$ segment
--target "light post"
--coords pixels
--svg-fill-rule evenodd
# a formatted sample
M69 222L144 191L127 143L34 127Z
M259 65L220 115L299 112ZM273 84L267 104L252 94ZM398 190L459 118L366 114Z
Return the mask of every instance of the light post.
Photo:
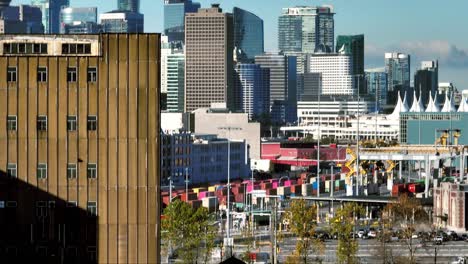
M227 253L226 255L228 258L232 256L232 247L230 231L230 160L231 156L230 151L230 134L231 130L241 130L241 128L228 126L224 126L226 127L218 127L219 130L227 130L228 132L228 151L227 156L228 154L227 163L228 168L227 179L227 203L226 201L227 208L226 212L227 214L226 218L227 226L226 238L227 248Z
M322 76L320 73L319 78L319 83L318 102L318 129L317 148L317 197L320 197L320 149L321 131L321 117L320 113L321 109L320 108L322 84ZM319 206L317 206L318 211L319 213Z
M280 178L278 182L278 187L281 187L281 180L285 178L287 178L289 180L290 179L289 176L284 176L280 177Z
M331 212L334 212L334 204L333 199L335 183L334 178L334 166L337 164L334 162L330 162L329 165L331 168L331 184L330 197L332 198L331 201Z
M360 127L360 93L359 89L360 83L361 73L357 75L357 94L358 100L357 119L357 133L356 137L357 145L356 172L356 196L360 195L359 194L359 187L360 173L359 169L360 165L359 164L360 162L359 155ZM361 181L362 183L362 178Z
M189 200L188 191L188 185L189 181L188 176L188 168L185 168L185 183L186 187L185 185L186 189L186 202L190 201Z

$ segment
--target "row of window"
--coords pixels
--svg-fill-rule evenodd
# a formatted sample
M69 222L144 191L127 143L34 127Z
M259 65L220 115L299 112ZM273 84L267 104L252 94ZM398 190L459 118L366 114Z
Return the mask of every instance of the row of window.
M92 246L91 247L87 247L87 257L90 262L91 263L95 263L97 259L97 251L96 247ZM0 251L2 254L8 257L14 257L18 256L18 248L10 246L8 246L2 251ZM76 247L70 247L70 246L66 248L65 253L65 257L74 257L74 258L78 257L78 248ZM48 248L44 246L38 246L36 249L36 255L39 257L45 257L49 256L48 252Z
M47 217L48 215L48 209L51 208L49 209L55 208L55 201L37 201L36 204L36 215L39 217ZM95 201L88 201L87 204L87 211L89 216L97 216L97 202ZM18 206L16 201L0 201L0 209L9 208L17 208ZM66 207L77 207L77 201L68 201L66 205Z
M4 43L3 50L3 54L48 54L48 47L47 43ZM67 54L91 54L91 43L63 43L62 46L62 54L66 55Z
M9 115L7 118L7 130L10 131L17 131L17 116L13 115ZM47 120L47 116L38 116L37 119L37 130L40 131L47 131L48 125ZM97 116L96 116L91 115L87 117L87 130L90 131L96 131L97 129ZM67 130L70 131L76 131L77 129L77 116L67 116Z
M17 82L18 78L17 67L12 66L8 66L10 67L7 67L7 82ZM47 67L42 67L42 66L37 68L37 81L40 82L47 82L48 78ZM77 69L76 67L68 67L67 70L67 82L77 82L78 78ZM87 82L97 82L97 67L88 67L87 70Z
M77 164L75 163L71 163L67 164L67 178L70 179L76 179L77 177ZM93 163L88 163L87 166L87 178L92 179L96 179L97 177L97 164ZM37 178L40 179L47 179L47 164L43 163L39 163L37 167ZM7 166L7 173L9 177L13 178L17 178L17 164L15 163L8 163Z

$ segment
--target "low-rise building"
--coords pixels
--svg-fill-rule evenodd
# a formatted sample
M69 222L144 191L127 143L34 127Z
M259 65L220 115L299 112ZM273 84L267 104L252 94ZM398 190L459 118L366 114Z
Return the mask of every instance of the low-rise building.
M468 185L445 182L441 183L440 187L434 188L434 199L433 218L434 224L441 228L445 228L459 232L466 232L468 229Z
M162 133L161 140L162 144L161 151L161 180L164 185L169 185L169 180L172 180L173 187L185 186L185 181L188 180L190 185L205 183L216 183L226 181L229 173L231 179L238 179L250 177L250 164L246 142L243 140L230 140L223 138L219 138L215 135L211 134L194 134L187 132ZM230 170L228 173L228 163L230 163ZM230 160L227 159L229 154Z

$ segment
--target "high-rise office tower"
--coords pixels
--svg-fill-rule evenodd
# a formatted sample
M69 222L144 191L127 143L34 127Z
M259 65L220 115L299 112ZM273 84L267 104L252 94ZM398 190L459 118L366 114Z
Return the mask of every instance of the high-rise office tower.
M118 0L118 10L136 12L134 13L139 13L140 7L140 0Z
M293 52L312 53L317 51L326 52L333 52L334 48L334 18L333 8L327 6L313 7L299 6L301 7L284 8L278 22L278 38L280 51L287 52Z
M7 5L8 1L3 3L3 5L0 10L0 34L44 34L44 27L42 23L42 15L41 11L38 7L29 5L9 6Z
M181 52L175 52L177 53L168 54L166 62L167 80L167 111L172 112L184 112L185 83L185 55Z
M263 20L254 14L245 10L236 7L235 6L233 10L234 32L234 44L236 51L236 57L238 62L253 62L256 55L261 55L264 51L264 31Z
M307 6L300 6L291 8L284 8L278 22L278 36L279 48L284 54L297 57L297 99L300 100L300 95L304 93L305 85L304 86L306 70L306 60L307 54L318 52L324 52L329 53L334 51L334 17L333 8L328 6L313 7Z
M161 263L159 252L160 193L159 176L159 52L160 34L103 34L95 35L0 35L0 73L7 78L0 78L0 85L5 88L0 91L0 145L3 150L0 154L0 205L1 241L5 248L0 251L0 263Z
M359 77L359 90L361 94L366 94L365 84L364 65L364 35L341 35L337 37L336 52L341 53L349 54L352 56L353 66L353 75L355 75L356 81Z
M100 14L100 20L101 28L102 32L107 33L144 33L144 15L139 13L128 11L115 10L107 13Z
M164 35L168 36L169 42L178 43L184 43L185 37L185 14L197 12L200 7L200 3L193 2L190 0L164 0Z
M369 98L372 102L372 98L377 101L376 108L378 111L382 111L387 103L387 89L388 85L387 80L387 74L384 68L379 68L375 69L371 69L365 70L365 74L367 90Z
M398 53L385 53L385 70L387 74L388 84L388 96L387 100L388 104L392 105L396 105L398 94L398 90L403 97L405 93L409 95L411 94L409 90L410 88L410 55L406 54Z
M60 33L60 15L61 9L69 6L69 0L32 0L32 5L40 8L42 13L42 21L45 28L45 33Z
M68 27L80 25L93 24L95 25L95 28L97 28L97 7L68 7L62 9L60 13L60 33L70 33L65 29ZM82 32L85 33L100 33L98 32Z
M296 84L297 61L295 56L288 56L283 54L265 53L266 54L259 55L255 57L255 64L259 64L262 68L266 68L270 70L270 102L271 118L276 122L282 123L289 122L295 122L297 118L296 107L297 107Z
M322 95L357 95L357 88L354 82L352 56L348 54L340 53L317 53L308 55L307 64L308 62L307 69L308 73L312 73L319 74L320 80L320 90Z
M235 82L236 108L248 114L250 119L257 119L265 115L268 115L270 111L270 70L267 68L263 68L259 65L246 63L238 63L235 68L236 74Z
M186 28L185 35L186 54L185 93L185 111L192 111L199 108L210 107L212 103L224 103L228 109L234 109L233 79L234 75L233 68L233 23L232 14L227 13L223 13L221 8L217 4L213 4L211 8L207 8L199 9L197 13L187 13L185 23Z
M414 76L414 88L419 99L421 95L421 99L424 104L427 104L430 96L428 95L432 94L433 99L437 93L438 89L438 61L422 61L421 64L421 69L417 70Z

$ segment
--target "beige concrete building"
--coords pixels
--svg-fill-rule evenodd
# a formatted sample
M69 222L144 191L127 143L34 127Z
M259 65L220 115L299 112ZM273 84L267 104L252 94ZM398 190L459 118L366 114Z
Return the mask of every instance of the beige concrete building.
M222 9L217 5L213 4L212 8L199 9L197 13L187 13L185 17L186 68L185 75L185 111L188 112L205 107L210 107L212 103L224 103L232 110L234 106L233 81L233 19L232 14L226 13L222 13Z
M261 125L257 122L250 122L247 113L232 113L225 110L204 108L193 111L195 124L195 133L202 134L215 134L222 138L227 138L231 140L245 140L248 145L249 155L251 159L261 159L261 139L260 135L261 131Z
M100 35L0 35L0 149L0 224L1 228L0 249L0 263L85 263L159 263L159 222L160 216L159 191L159 114L160 34L104 34Z

